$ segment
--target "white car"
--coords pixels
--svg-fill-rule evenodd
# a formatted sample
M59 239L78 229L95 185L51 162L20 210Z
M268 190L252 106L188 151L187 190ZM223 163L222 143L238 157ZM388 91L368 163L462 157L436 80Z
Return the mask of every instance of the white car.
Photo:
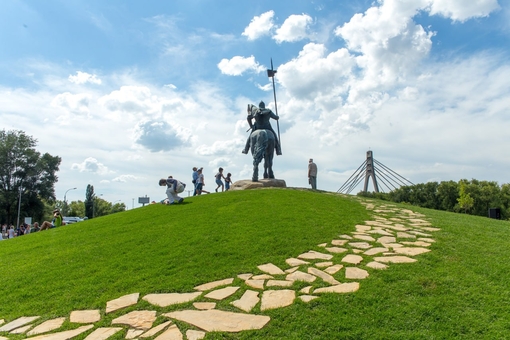
M64 220L65 224L71 224L76 223L84 220L78 217L63 217L63 222Z

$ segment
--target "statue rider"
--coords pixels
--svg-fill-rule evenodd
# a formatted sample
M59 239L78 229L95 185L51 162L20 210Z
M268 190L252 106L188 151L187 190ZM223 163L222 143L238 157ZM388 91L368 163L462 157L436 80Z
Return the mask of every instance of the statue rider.
M265 109L265 104L262 100L259 104L259 110L255 113L251 113L248 106L248 113L247 120L252 131L252 132L259 129L263 129L270 130L273 134L275 138L275 149L277 155L282 155L280 144L277 135L273 129L270 123L270 118L277 120L280 118L276 115L269 109ZM247 154L249 149L250 149L251 133L247 140L245 147L242 153ZM251 123L254 118L255 120L255 124Z

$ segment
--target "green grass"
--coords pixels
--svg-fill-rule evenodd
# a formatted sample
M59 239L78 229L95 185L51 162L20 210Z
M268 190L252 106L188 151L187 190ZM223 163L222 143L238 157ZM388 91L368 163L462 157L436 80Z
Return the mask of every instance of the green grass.
M106 302L129 293L191 292L196 285L248 272L259 273L257 265L271 262L286 269L285 259L312 249L319 250L317 244L330 241L340 234L352 232L355 225L369 219L369 213L355 198L302 190L271 189L230 192L185 199L185 204L173 206L153 205L18 238L0 243L0 283L0 319L10 321L20 316L41 315L44 320L69 314L71 310L101 308L104 317L100 324L106 327L113 318L123 314L126 310L104 316ZM417 256L418 262L410 264L394 264L386 271L369 270L370 277L362 281L360 290L352 294L326 294L309 303L296 302L291 306L261 313L271 317L270 323L261 330L236 333L208 333L208 339L510 339L510 243L508 222L406 206L395 205L423 213L442 231L433 233L436 241L431 247L431 252ZM134 307L162 311L182 309L182 305L162 308L151 306L143 301ZM232 299L218 303L220 309L237 310L228 303L243 293L239 291ZM338 262L343 255L336 255L334 261ZM188 326L178 322L182 331Z

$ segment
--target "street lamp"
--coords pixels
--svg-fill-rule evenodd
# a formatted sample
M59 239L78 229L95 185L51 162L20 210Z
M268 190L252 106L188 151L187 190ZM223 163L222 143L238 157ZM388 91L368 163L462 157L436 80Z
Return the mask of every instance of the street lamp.
M67 204L66 195L68 191L77 189L76 187L74 188L69 189L65 192L64 197L64 208L63 215L66 216L67 210Z

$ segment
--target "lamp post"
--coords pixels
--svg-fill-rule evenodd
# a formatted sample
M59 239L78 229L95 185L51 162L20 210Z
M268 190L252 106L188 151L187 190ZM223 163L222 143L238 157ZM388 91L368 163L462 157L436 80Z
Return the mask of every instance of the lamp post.
M74 188L69 189L65 192L64 197L64 208L63 215L66 216L67 212L67 201L66 196L68 191L77 189L76 187Z

